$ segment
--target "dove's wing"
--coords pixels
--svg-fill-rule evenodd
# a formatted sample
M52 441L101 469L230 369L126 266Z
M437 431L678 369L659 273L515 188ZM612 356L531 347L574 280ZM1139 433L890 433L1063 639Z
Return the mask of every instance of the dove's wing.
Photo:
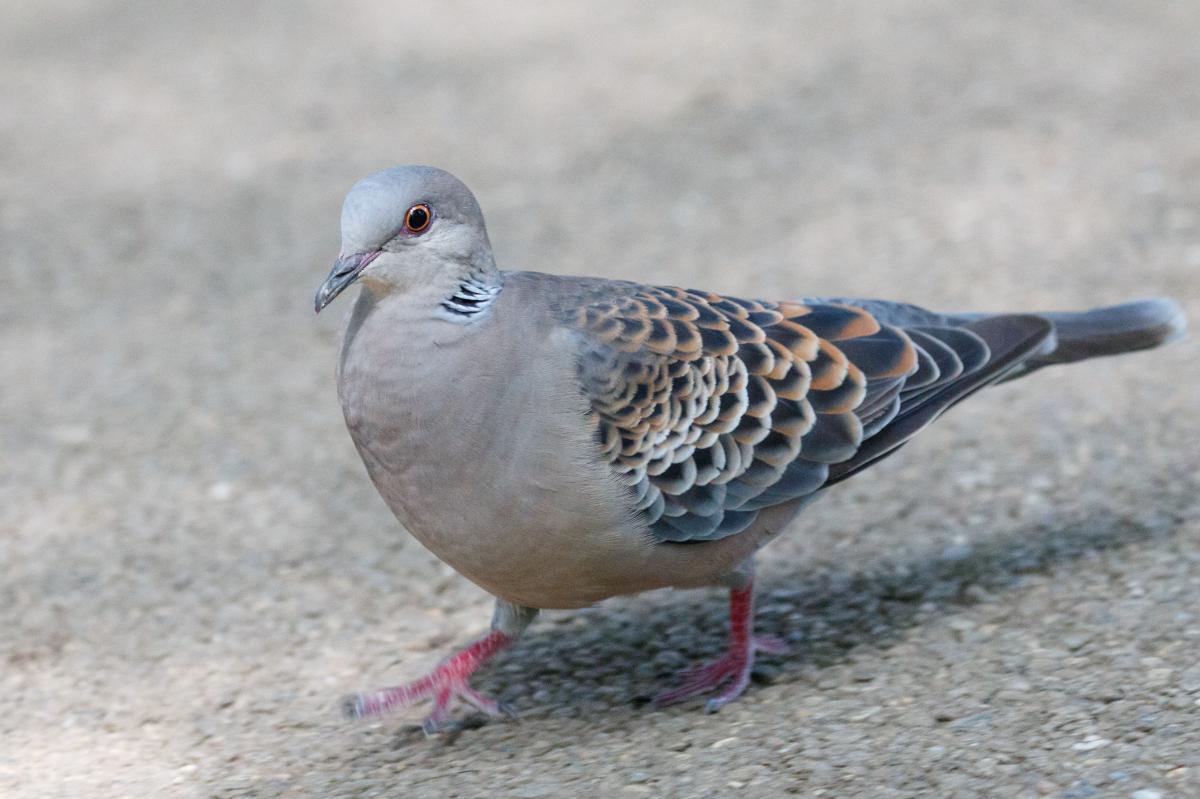
M580 286L578 305L562 304L557 310L580 334L579 380L590 402L596 439L604 458L631 490L639 513L659 540L675 542L715 540L747 529L761 509L805 497L891 453L953 403L1001 376L1048 338L1053 326L1039 317L1003 316L956 324L954 320L907 305L846 301L765 302L725 297L707 291L608 283L602 300L590 282Z

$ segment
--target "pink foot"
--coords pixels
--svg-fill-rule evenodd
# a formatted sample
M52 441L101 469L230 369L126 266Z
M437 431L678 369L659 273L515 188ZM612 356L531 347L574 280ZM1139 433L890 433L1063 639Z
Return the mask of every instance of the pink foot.
M755 636L750 633L753 613L753 587L732 589L730 598L731 620L731 642L728 652L718 660L686 670L680 676L683 682L677 687L659 694L654 701L656 706L662 707L713 691L728 683L722 692L707 702L706 712L715 712L739 697L748 686L756 652L760 651L775 654L784 654L788 650L784 641L768 636Z
M767 636L754 636L751 645L740 651L736 648L732 648L718 660L685 670L680 674L681 684L670 690L660 693L654 700L656 706L661 707L677 703L714 690L729 682L724 691L706 703L706 712L715 712L739 697L749 684L754 661L754 654L758 651L781 655L787 651L786 645L779 639Z
M470 687L469 682L472 675L498 652L512 643L516 637L495 630L445 661L426 676L404 685L384 689L375 692L355 694L344 700L343 708L347 716L355 719L382 714L391 710L409 706L419 701L433 698L433 709L421 726L429 735L455 727L457 723L450 716L452 701L461 699L489 716L515 715L511 709Z

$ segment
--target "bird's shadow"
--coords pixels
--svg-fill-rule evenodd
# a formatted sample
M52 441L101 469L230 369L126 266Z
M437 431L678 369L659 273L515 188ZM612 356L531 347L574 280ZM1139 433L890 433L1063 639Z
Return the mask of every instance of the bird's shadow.
M1018 589L1024 581L1091 554L1174 535L1181 522L1163 516L1131 517L1105 512L1061 526L1024 527L993 534L963 546L953 546L899 560L879 559L847 568L802 566L769 570L761 575L755 631L787 640L791 652L782 656L761 656L754 681L783 684L814 681L823 670L851 659L855 650L887 648L921 620L983 602L1002 602L1004 593ZM581 611L551 614L475 681L478 688L513 703L526 723L539 719L583 717L627 707L635 717L680 668L720 653L726 633L727 601L722 592L665 592L650 602L643 598L618 599ZM392 743L399 748L424 739L419 727L399 729ZM700 712L694 703L669 712ZM480 719L468 719L462 732L480 725ZM452 744L458 733L443 738Z

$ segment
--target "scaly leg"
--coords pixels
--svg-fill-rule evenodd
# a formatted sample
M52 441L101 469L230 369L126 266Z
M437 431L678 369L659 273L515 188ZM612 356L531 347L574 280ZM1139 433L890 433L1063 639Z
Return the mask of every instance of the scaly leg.
M510 708L471 688L469 682L474 673L502 650L513 644L537 614L537 610L516 605L498 599L489 633L439 664L430 674L409 683L372 692L352 695L344 701L345 714L352 718L374 716L427 699L433 698L433 709L422 725L428 735L455 726L449 712L454 699L461 699L490 716L514 715Z
M716 661L687 670L681 674L682 682L678 687L659 694L655 699L656 706L661 707L689 699L700 694L711 692L728 682L724 690L706 704L706 712L715 712L741 695L748 686L756 652L761 651L778 654L786 652L786 645L779 639L767 636L756 636L752 634L754 608L752 576L745 584L730 589L730 645L725 655Z

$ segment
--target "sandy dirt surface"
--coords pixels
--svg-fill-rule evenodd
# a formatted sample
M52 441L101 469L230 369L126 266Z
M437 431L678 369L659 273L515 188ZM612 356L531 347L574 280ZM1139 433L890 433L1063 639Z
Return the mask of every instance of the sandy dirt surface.
M478 684L515 704L522 718L428 741L412 726L422 710L362 724L338 716L340 696L413 677L487 626L490 599L409 540L372 489L345 432L335 397L332 364L345 300L314 318L310 298L336 252L340 198L360 175L400 162L431 162L456 172L478 192L502 266L642 279L768 297L840 293L905 299L944 309L1077 308L1151 294L1173 294L1200 321L1200 3L1004 2L987 11L953 2L754 3L182 3L53 1L9 5L0 34L0 752L2 797L542 797L1011 796L1175 798L1200 794L1200 342L1045 373L974 398L889 462L829 493L763 556L760 627L791 642L789 657L764 657L745 700L711 716L697 703L655 712L645 701L681 666L722 646L725 598L718 592L658 593L546 616Z

